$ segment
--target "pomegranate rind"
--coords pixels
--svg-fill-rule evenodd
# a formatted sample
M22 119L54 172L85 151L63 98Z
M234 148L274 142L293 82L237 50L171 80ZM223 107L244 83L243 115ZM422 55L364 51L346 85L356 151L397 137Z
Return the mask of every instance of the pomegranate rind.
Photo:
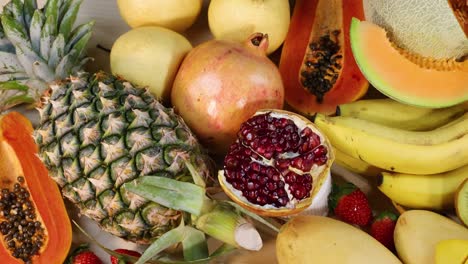
M300 215L310 215L327 216L329 212L328 199L329 194L331 193L332 187L332 183L331 170L328 170L328 171L327 175L323 181L321 186L318 190L317 194L312 199L312 203L309 207L304 210L300 212Z
M271 113L270 114L275 117L286 118L290 119L301 129L308 126L313 132L320 136L321 144L327 148L327 162L318 168L313 168L310 172L313 179L312 188L310 192L310 196L297 202L294 206L286 207L275 207L271 205L265 205L263 206L252 203L243 196L240 191L235 189L225 178L224 170L218 171L218 180L222 188L228 197L241 206L246 209L261 216L276 217L283 217L298 214L311 206L314 199L319 192L330 173L331 167L334 161L335 157L333 149L327 137L309 119L295 113L289 111L276 109L264 109L256 112L253 116Z

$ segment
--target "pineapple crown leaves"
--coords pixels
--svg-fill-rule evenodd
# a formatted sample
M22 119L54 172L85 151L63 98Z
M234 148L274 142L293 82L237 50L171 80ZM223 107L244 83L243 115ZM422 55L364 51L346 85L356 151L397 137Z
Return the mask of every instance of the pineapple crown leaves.
M16 81L8 81L4 82L0 82L0 113L14 105L21 103L34 103L34 101L28 94L28 87L25 85L23 85Z
M93 21L74 27L77 16L82 0L48 0L43 8L39 9L36 0L12 0L4 6L1 16L0 37L0 109L5 109L17 104L38 101L49 83L56 80L61 80L80 71L86 62L90 60L85 53L87 44L92 35ZM12 89L12 81L16 82L19 89ZM23 90L24 86L28 87L27 93ZM5 84L9 87L5 89Z

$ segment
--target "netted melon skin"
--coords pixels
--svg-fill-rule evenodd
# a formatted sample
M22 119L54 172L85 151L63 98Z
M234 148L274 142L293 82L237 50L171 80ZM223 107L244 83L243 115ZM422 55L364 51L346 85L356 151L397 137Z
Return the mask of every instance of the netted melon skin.
M436 59L453 58L459 58L468 54L468 39L449 5L448 1L432 0L421 1L417 0L363 0L365 16L366 20L385 28L389 33L392 40L399 46L411 52L427 57L431 57Z

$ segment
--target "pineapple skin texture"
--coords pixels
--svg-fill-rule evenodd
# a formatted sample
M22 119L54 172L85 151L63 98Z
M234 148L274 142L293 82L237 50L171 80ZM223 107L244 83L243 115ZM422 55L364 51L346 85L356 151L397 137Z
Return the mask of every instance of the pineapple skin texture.
M209 184L212 180L212 162L208 156L204 154L202 148L190 130L180 117L157 101L146 89L139 88L126 81L105 73L101 72L96 74L81 73L74 77L50 85L51 92L40 109L40 124L35 131L34 137L39 147L39 156L49 170L49 174L61 188L62 194L80 209L80 213L97 222L103 230L127 240L143 244L147 244L179 224L183 216L182 212L170 209L125 190L121 185L142 176L149 175L162 176L183 181L193 181L184 162L191 162L200 174Z

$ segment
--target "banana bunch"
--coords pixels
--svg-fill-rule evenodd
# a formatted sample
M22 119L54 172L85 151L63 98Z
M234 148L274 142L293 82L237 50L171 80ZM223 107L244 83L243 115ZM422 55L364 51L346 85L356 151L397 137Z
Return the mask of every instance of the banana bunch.
M468 110L466 105L460 105L448 108L439 109L421 108L403 104L390 99L371 99L358 101L340 106L337 112L338 116L330 117L318 114L315 119L315 124L325 133L335 149L336 157L335 162L345 168L362 175L378 177L378 188L391 199L399 204L412 208L439 209L453 208L454 196L456 189L461 182L468 177Z

